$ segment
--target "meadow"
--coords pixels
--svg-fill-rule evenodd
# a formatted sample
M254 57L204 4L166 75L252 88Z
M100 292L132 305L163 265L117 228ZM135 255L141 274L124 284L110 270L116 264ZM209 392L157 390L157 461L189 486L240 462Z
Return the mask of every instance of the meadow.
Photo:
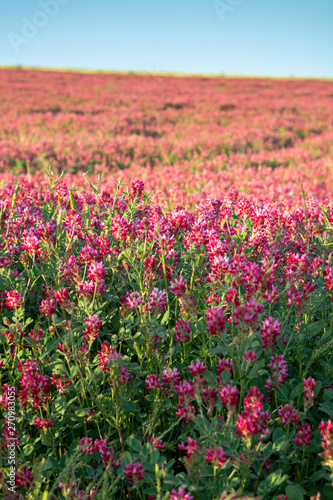
M333 81L216 77L197 77L0 69L0 492L6 500L96 500L119 499L178 500L329 500L333 498L333 98Z

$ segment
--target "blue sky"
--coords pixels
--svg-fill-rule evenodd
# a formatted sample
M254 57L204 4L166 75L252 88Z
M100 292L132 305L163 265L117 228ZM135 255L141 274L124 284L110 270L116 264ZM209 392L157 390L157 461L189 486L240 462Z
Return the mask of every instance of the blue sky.
M217 73L250 75L333 77L333 0L10 0L1 4L0 11L0 64L7 65L17 64L39 66L120 70L167 71L194 73Z

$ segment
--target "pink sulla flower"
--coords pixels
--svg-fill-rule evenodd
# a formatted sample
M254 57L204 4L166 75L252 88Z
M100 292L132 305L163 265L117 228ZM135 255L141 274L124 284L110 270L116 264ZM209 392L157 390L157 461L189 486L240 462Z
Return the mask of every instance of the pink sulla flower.
M271 391L273 388L273 383L271 377L269 377L266 382L265 387L265 388L267 391Z
M57 291L54 292L54 299L59 303L61 307L66 307L70 305L70 301L67 289L66 288L62 288Z
M93 439L91 438L85 437L80 440L78 444L82 447L81 452L81 453L86 454L88 453L92 455L93 452L92 451Z
M229 410L233 411L236 406L238 402L238 389L234 386L230 386L232 385L228 384L222 388L220 392L220 397L222 405Z
M120 465L120 461L119 459L115 459L115 453L113 449L112 452L110 448L108 445L107 439L96 439L92 447L91 451L100 453L105 466L107 467L108 465L112 468L113 468ZM143 470L142 468L142 472L144 472Z
M333 424L330 419L326 423L322 420L319 426L321 437L322 438L321 445L324 451L323 453L319 454L319 456L325 459L324 465L329 465L332 469L333 463Z
M212 258L211 262L212 272L211 272L209 277L214 280L217 281L222 281L225 275L229 268L229 257L226 256L216 255Z
M40 340L44 333L42 329L40 328L39 327L37 331L34 330L34 329L30 331L30 333L28 335L29 338L31 338L35 339L38 344Z
M86 423L89 424L89 425L93 423L93 419L95 412L95 410L90 410L86 413L85 417Z
M291 405L290 404L286 404L279 409L278 412L279 417L282 419L281 425L284 426L290 423L297 423L298 421L297 413L295 409L291 407Z
M32 256L40 253L39 242L38 238L34 235L28 235L27 237L23 238L21 242L22 250L26 252L28 255Z
M136 482L141 481L143 478L143 474L145 471L142 466L140 462L141 461L138 461L134 463L129 463L125 466L125 470L124 474L128 477L130 482L133 484Z
M90 343L91 341L91 343L98 337L99 333L99 329L102 325L102 321L98 318L96 314L95 314L91 317L87 317L85 320L87 327L83 332L84 336L84 341Z
M2 268L11 264L11 262L7 257L3 256L1 256L0 259L0 268Z
M226 461L226 455L222 447L216 448L210 447L206 452L206 457L205 459L207 463L212 462L213 462L213 465L223 465Z
M56 303L54 299L49 299L51 300L46 299L44 301L43 299L40 305L39 310L39 311L47 317L50 318L55 311L56 309Z
M305 411L306 410L314 405L313 401L314 399L316 382L313 378L309 377L308 379L303 379L304 389L303 393L305 394L304 407Z
M136 178L132 180L131 187L131 191L130 195L132 199L136 198L140 199L142 196L144 189L144 184L142 180L138 178Z
M122 355L116 351L115 351L111 345L108 341L104 341L102 345L101 344L101 349L98 353L99 366L101 366L101 370L106 373L110 372L109 364L111 360L118 358L122 359Z
M126 294L125 303L129 309L134 310L138 308L143 301L143 299L139 292L137 291L133 291Z
M76 290L78 294L87 295L87 296L93 294L95 289L95 284L92 280L88 281L87 280L82 283L77 285L76 288Z
M52 373L52 375L50 378L52 384L56 386L59 392L59 394L68 394L68 390L67 392L66 389L72 383L71 380L65 380L63 379L67 376L64 374L60 374L56 375L55 373Z
M223 309L219 307L212 307L214 308L210 308L206 314L206 327L208 331L211 335L221 335L223 332L225 328L226 318L223 313Z
M288 366L283 355L277 355L273 357L271 357L271 362L272 363L268 364L268 368L272 369L273 373L273 379L277 380L280 387L281 387L283 382L287 377L288 379L287 370Z
M192 381L183 380L175 385L175 389L178 393L179 399L180 402L184 402L187 396L190 398L193 398L194 390Z
M180 277L172 281L170 288L169 286L169 291L173 292L178 298L180 298L185 294L187 286L185 279L181 276Z
M190 340L191 338L190 334L191 332L189 325L189 321L187 320L180 319L176 321L174 337L176 342L185 342Z
M206 367L203 362L200 361L200 359L197 359L195 363L191 362L190 366L187 367L187 369L191 372L192 376L196 376L199 375L205 371L206 371Z
M189 436L187 439L188 443L186 446L183 441L178 445L178 449L181 450L185 450L187 451L186 455L189 457L191 457L193 455L197 456L199 454L200 448L196 440L192 438Z
M233 322L235 326L241 323L246 323L253 327L258 319L258 315L262 313L263 309L263 305L261 303L257 303L254 299L249 299L246 303L241 305L234 310L233 317L234 317Z
M6 305L11 309L13 309L15 307L21 307L21 304L23 300L22 293L17 291L18 290L12 290L8 292L7 291Z
M27 467L26 469L22 469L17 472L16 481L18 487L21 488L28 486L32 484L34 479L29 468Z
M162 439L158 439L153 437L154 436L149 436L147 440L147 443L153 447L155 447L160 450L164 450L166 447Z
M302 424L298 425L298 431L295 437L293 442L302 446L309 445L311 440L311 435L312 431L311 426L307 423Z
M164 384L163 383L156 374L151 374L149 375L148 375L146 380L145 383L146 388L147 386L148 392L151 392L154 388L158 389L163 387Z
M99 262L92 262L89 264L88 271L88 279L93 281L96 282L100 281L102 278L106 273L106 269L103 263Z
M331 265L325 267L323 273L325 281L325 288L330 292L332 292L333 290L333 266ZM333 294L331 297L331 301L333 302Z
M180 373L176 367L175 367L172 369L169 367L163 370L162 378L165 384L176 384L180 383Z
M50 419L45 419L39 420L41 419L37 416L34 421L34 425L39 429L46 429L52 426L53 425L53 421Z
M203 389L202 388L202 393L203 399L207 405L208 404L209 404L213 406L215 405L215 398L218 392L218 390L209 386L207 388Z
M188 445L186 446L187 452L187 456L189 457L193 455L197 455L198 454L200 449L198 444L196 443L198 442L189 436L188 439Z
M158 311L161 312L166 305L167 303L166 295L166 291L164 290L159 290L156 286L152 291L149 296L149 301L148 306L146 306L147 310L154 312Z
M192 406L191 401L181 403L177 404L177 409L176 416L180 418L183 418L184 420L182 424L184 426L187 422L194 421L195 419L195 409L193 405Z
M252 386L249 390L246 397L245 396L244 402L245 410L250 411L252 411L258 408L262 409L263 407L262 402L264 398L264 397L256 386Z
M221 375L223 371L227 370L228 371L231 373L233 373L233 365L232 360L227 358L228 359L219 359L219 361L217 367L217 371L218 375Z
M260 433L263 433L267 436L270 432L265 423L270 420L269 413L268 411L264 412L261 408L257 408L251 412L246 410L237 416L237 420L235 424L237 429L237 433L239 436L249 438Z
M273 350L275 347L276 340L280 333L281 324L276 320L270 316L262 322L262 327L260 332L263 343L262 348Z
M253 351L252 351L249 350L244 353L244 357L245 359L248 363L249 364L254 362L256 358L256 353Z
M97 439L93 442L92 438L85 437L80 440L78 445L82 447L81 453L85 454L89 454L91 455L95 452L100 453L105 466L109 466L112 468L117 467L121 464L119 459L115 459L115 455L114 451L109 448L108 444L107 439Z
M193 496L190 493L186 492L185 488L179 486L178 491L174 489L171 492L171 496L170 494L169 500L193 500Z
M239 297L239 293L237 289L233 288L229 289L226 295L226 302L230 303L235 305L236 307L240 305Z
M19 405L25 407L31 400L34 410L48 403L49 399L50 386L49 377L40 373L37 361L34 359L27 359L23 364L21 360L18 364L18 370L20 374L20 382L21 390L19 396Z

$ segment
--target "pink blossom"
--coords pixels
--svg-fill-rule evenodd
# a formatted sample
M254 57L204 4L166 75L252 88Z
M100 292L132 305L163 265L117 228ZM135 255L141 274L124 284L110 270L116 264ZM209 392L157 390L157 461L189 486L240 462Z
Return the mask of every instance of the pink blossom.
M18 290L14 290L7 292L7 294L6 305L12 309L15 307L21 307L21 304L23 300L22 293L17 291Z

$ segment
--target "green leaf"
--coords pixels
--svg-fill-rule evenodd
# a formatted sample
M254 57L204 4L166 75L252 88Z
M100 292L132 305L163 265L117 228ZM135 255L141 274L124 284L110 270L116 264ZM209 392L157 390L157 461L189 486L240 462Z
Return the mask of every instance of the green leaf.
M95 469L93 467L89 466L87 466L86 469L87 474L92 475L90 476L94 476L95 472Z
M266 480L261 482L258 487L258 494L261 494L266 493L270 491L280 485L286 480L288 476L286 475L282 475L282 469L278 469L270 474L266 479Z
M218 354L228 355L229 351L225 348L221 346L217 346L209 350L209 355L211 356L220 355Z
M161 324L163 325L167 323L169 319L170 313L169 308L164 314L162 319L161 320Z
M202 375L205 380L207 381L210 386L215 386L216 382L216 377L214 373L208 370L206 370Z
M302 382L297 385L297 386L293 388L290 395L290 399L292 400L296 398L301 394L302 394L304 388L303 386L303 382Z
M326 342L329 338L331 336L332 332L330 329L327 329L326 332L325 331L321 337L320 342L321 343L322 343Z
M319 410L328 414L331 420L332 418L333 420L333 403L331 402L326 401L319 406Z
M276 429L275 429L272 436L274 444L278 439L279 439L284 436L284 430L280 427Z
M324 389L323 399L326 401L329 401L333 399L333 389L329 388L330 389Z
M43 471L55 469L53 468L58 467L58 463L55 458L51 457L50 457L45 460L43 468Z
M230 372L228 370L224 370L222 373L223 381L224 379L225 384L228 384L230 381L232 376Z
M126 441L131 448L135 451L139 453L143 452L142 451L142 447L141 442L137 439L133 437L128 437Z
M123 411L128 412L136 412L140 411L140 407L135 403L131 401L125 402L122 406Z
M316 382L315 391L315 397L318 396L321 391L322 387L322 382L321 380L317 380Z
M253 468L256 474L258 474L261 468L261 466L259 460L255 459L253 462Z
M201 429L202 431L203 429L204 433L208 433L210 428L209 422L205 416L199 414L199 415L196 416L196 426L200 432Z
M148 495L155 495L157 494L157 490L156 487L149 487L144 490L144 494L147 495L147 499L148 497Z
M322 488L321 493L321 500L332 500L333 496L333 488L331 485L327 484Z
M155 467L154 463L151 463L146 461L142 461L142 466L146 472L155 472Z
M65 396L62 395L53 402L53 405L52 405L55 412L58 413L64 414L65 412L67 403L66 400Z
M24 456L28 456L32 454L33 453L35 449L34 445L30 444L28 444L24 446L23 449Z
M158 461L159 460L160 454L159 450L156 448L154 448L151 453L151 460L153 464L156 464Z
M325 321L321 320L307 325L308 330L310 331L311 335L316 335L321 332L325 325Z
M286 440L284 435L282 436L277 438L274 443L273 448L274 451L279 451L279 452L283 451L287 449L289 445L289 442Z
M39 357L39 359L42 359L52 351L59 345L59 340L54 340L47 343L47 346L45 350Z
M303 488L302 490L298 485L290 485L286 487L285 492L286 495L288 500L304 500L304 497L302 492Z

